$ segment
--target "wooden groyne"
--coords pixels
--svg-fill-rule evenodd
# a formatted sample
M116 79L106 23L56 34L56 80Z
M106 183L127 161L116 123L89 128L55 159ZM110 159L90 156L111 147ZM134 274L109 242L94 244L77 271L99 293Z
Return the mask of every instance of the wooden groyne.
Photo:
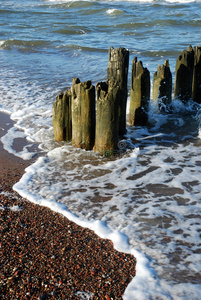
M107 156L118 153L118 139L126 133L126 112L128 92L127 84L128 80L129 56L129 51L121 47L115 50L112 46L109 50L109 61L107 71L107 81L97 83L95 88L90 80L82 82L77 78L73 79L72 87L64 93L60 93L53 104L53 119L54 137L57 142L66 141L71 141L73 146L87 150L93 150ZM176 60L175 71L174 98L180 100L185 103L191 100L201 104L201 47L197 46L193 49L190 45L187 50L182 51ZM134 57L132 64L131 80L130 103L129 116L128 121L130 126L141 125L146 126L148 119L148 113L150 98L151 83L149 70L143 66L142 61L137 61L137 57ZM165 112L172 102L172 75L167 58L163 65L158 65L157 70L153 77L153 91L152 98L157 104L159 109Z

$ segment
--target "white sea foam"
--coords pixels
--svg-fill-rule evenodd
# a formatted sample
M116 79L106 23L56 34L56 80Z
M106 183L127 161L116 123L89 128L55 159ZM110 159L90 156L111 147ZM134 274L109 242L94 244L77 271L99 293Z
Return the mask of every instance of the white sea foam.
M199 2L199 0L164 0L168 3L188 3L195 2Z
M201 140L201 128L199 128L199 134L198 136Z
M0 40L0 50L5 43L5 40Z
M114 8L112 9L108 9L106 12L107 14L112 15L116 15L124 13L125 12L119 9Z
M76 297L77 296L82 300L88 300L92 299L93 295L93 293L90 293L78 291L78 292L75 293Z
M22 209L17 205L15 205L8 208L10 209L10 210L14 212L18 212Z
M25 160L30 160L36 153L31 152L29 149L32 145L25 145L21 151L16 151L13 147L14 140L15 141L19 139L26 139L26 135L24 131L18 131L20 130L15 127L10 128L7 133L1 138L1 143L2 141L5 150L14 155L24 159Z

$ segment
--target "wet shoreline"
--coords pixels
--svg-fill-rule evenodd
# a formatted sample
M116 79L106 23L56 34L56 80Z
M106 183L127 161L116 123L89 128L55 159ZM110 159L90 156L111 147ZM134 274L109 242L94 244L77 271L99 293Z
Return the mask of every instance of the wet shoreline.
M0 142L0 167L1 171L0 180L0 197L1 239L1 253L2 257L0 291L1 299L82 299L81 296L89 297L88 299L121 299L124 292L128 284L135 275L135 258L131 255L119 252L114 249L111 241L102 239L95 235L93 231L81 227L70 221L65 217L58 213L53 212L48 208L33 204L20 196L12 189L13 185L18 182L24 172L24 170L30 163L14 156L5 151ZM1 117L1 136L8 128L9 116L5 116L4 121ZM6 125L3 131L2 127L3 123Z

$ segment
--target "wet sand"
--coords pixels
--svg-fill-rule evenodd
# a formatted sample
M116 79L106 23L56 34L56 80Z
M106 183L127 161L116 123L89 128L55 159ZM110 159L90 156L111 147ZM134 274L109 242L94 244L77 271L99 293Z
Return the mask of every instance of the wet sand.
M1 227L0 236L0 299L122 299L122 296L128 284L135 275L135 258L131 255L119 252L113 249L113 245L111 241L102 239L95 235L93 231L79 226L69 220L61 215L52 211L48 208L33 204L20 196L11 188L21 177L24 173L25 168L30 165L31 161L25 161L9 153L4 150L0 141L0 223ZM8 115L0 113L0 138L12 124Z

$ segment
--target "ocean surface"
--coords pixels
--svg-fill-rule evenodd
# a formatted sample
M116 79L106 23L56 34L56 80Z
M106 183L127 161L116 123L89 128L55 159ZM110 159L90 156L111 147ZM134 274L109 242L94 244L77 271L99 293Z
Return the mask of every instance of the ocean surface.
M148 126L144 127L127 127L127 134L119 141L120 155L113 158L104 158L96 153L73 148L69 143L56 143L53 138L52 115L52 108L57 94L72 85L73 78L77 77L82 81L91 80L94 85L98 82L107 80L108 51L111 46L115 48L124 47L130 51L128 89L130 94L131 72L132 59L136 56L150 72L152 82L158 64L163 64L168 58L174 82L176 58L189 46L201 46L201 1L176 0L110 1L26 0L10 0L0 2L0 111L9 113L15 124L2 139L5 149L14 154L25 159L36 158L35 163L26 169L26 173L14 187L21 195L36 203L47 206L63 214L80 225L90 228L102 237L113 239L115 249L131 253L137 257L137 274L125 291L124 299L141 300L155 299L196 300L200 299L201 287L201 120L201 105L190 102L186 105L179 101L173 99L173 112L167 114L159 112L156 105L150 101ZM40 147L36 151L35 142ZM86 298L91 299L90 291ZM23 141L21 149L18 144ZM16 152L16 142L19 146Z

